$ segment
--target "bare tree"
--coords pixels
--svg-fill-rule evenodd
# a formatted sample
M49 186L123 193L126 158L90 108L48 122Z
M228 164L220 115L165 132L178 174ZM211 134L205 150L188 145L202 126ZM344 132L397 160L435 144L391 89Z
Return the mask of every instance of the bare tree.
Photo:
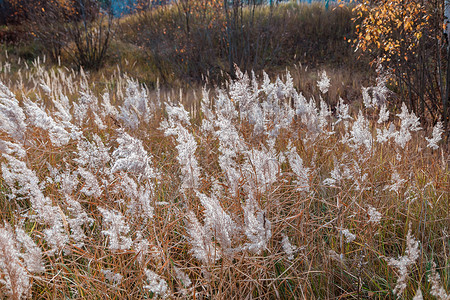
M112 32L112 27L113 17L109 1L85 0L59 1L36 0L33 4L29 3L26 10L29 30L40 42L46 46L45 50L51 59L57 61L63 53L67 54L77 66L90 69L98 69L104 60L109 44Z
M77 0L77 3L80 10L80 20L67 27L67 34L70 40L74 42L74 47L69 53L73 58L77 66L92 69L97 69L101 67L107 51L112 33L113 13L112 15L111 7L102 8L96 0Z

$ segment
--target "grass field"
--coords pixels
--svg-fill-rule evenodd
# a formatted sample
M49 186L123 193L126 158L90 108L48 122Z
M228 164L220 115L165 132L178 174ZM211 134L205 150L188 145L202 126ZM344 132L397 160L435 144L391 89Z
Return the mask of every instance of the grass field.
M335 80L320 72L306 99L288 72L275 79L266 75L255 77L236 71L237 79L228 83L226 87L189 93L173 91L150 90L118 72L101 86L86 73L79 74L60 68L46 69L37 62L32 66L15 71L18 80L13 80L3 64L0 91L0 148L2 155L0 208L3 223L0 229L0 265L3 297L45 299L85 299L212 298L257 299L412 298L421 294L426 299L448 299L449 273L449 192L448 146L441 140L442 128L421 128L417 118L404 107L386 107L391 95L380 80L350 104L344 99L331 106L326 103Z
M212 9L198 15L190 14L189 27L179 6L172 5L124 17L115 23L114 34L103 64L99 70L77 68L66 52L56 62L48 59L45 42L30 37L21 25L0 28L0 35L17 39L0 46L0 299L450 299L450 200L449 143L441 121L428 126L407 108L389 73L379 69L375 72L346 41L354 35L351 9L289 3L273 7L265 6L241 10L241 27L226 44L222 30L225 16ZM234 67L229 64L229 52L234 54Z

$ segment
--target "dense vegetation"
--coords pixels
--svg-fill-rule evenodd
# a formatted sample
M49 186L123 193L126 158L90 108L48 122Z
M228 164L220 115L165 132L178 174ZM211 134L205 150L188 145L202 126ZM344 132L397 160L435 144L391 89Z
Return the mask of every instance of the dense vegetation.
M114 20L94 1L88 15L72 15L79 8L54 18L61 26L50 32L37 8L1 28L3 39L0 68L0 298L23 299L148 299L152 298L221 299L329 299L333 298L372 299L450 299L450 239L449 156L443 108L446 72L445 48L415 69L401 62L392 63L397 47L377 47L401 37L404 31L373 37L370 14L378 11L384 18L395 17L383 11L384 1L360 2L366 6L354 11L347 7L325 9L322 5L229 6L210 1L206 11L201 2L182 1L176 4L142 11ZM405 72L428 71L430 66L442 67L433 79L410 78L412 82L401 84L402 72L392 72L401 63ZM440 90L435 99L407 88L439 79ZM437 49L429 47L406 58L413 62Z

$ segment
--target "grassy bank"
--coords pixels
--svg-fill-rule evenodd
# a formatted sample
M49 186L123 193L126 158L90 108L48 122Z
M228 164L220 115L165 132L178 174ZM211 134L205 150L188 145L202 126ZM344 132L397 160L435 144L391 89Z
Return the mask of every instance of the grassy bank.
M210 81L221 83L229 74L233 75L234 63L242 70L260 72L263 68L268 72L281 70L298 62L313 68L325 64L335 67L345 65L356 70L355 55L345 39L352 35L351 11L347 8L337 8L326 11L320 4L308 5L285 4L274 7L258 6L254 8L244 7L240 13L240 18L233 24L227 26L232 20L228 20L223 10L207 11L204 15L194 11L188 16L177 6L169 6L124 18L120 23L118 33L118 40L124 42L123 46L130 44L141 50L146 62L163 81L170 81L180 78L190 81L197 81L206 76Z
M155 86L158 79L161 84L173 86L192 85L204 82L207 77L210 83L221 84L233 76L234 64L243 70L254 71L259 75L263 69L270 74L276 74L295 64L299 63L313 69L320 68L337 69L344 65L353 72L364 74L368 70L366 61L358 62L355 54L346 40L353 36L352 14L350 9L345 7L334 7L327 10L320 4L306 5L289 3L271 7L267 6L244 7L235 12L227 14L223 7L214 7L204 10L194 6L189 8L189 12L180 4L168 5L138 13L115 20L114 32L108 52L100 72L107 76L114 72L117 65L124 71L151 87ZM2 47L12 55L31 62L39 56L45 55L48 48L44 41L36 38L27 30L25 25L4 27L2 31L5 36L16 36L13 40L5 38ZM68 44L63 53L60 61L64 66L73 67L73 62L69 53L76 46Z

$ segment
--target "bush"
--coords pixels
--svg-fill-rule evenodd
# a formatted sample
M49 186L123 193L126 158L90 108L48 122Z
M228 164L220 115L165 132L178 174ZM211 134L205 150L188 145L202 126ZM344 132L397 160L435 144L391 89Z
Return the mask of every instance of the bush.
M23 7L22 12L23 16L21 22L33 39L43 45L45 52L53 62L59 62L62 56L69 56L72 62L79 67L90 69L98 69L103 62L108 48L112 31L112 15L106 6L105 10L97 0L62 1L36 1L26 4L15 4L20 7Z

